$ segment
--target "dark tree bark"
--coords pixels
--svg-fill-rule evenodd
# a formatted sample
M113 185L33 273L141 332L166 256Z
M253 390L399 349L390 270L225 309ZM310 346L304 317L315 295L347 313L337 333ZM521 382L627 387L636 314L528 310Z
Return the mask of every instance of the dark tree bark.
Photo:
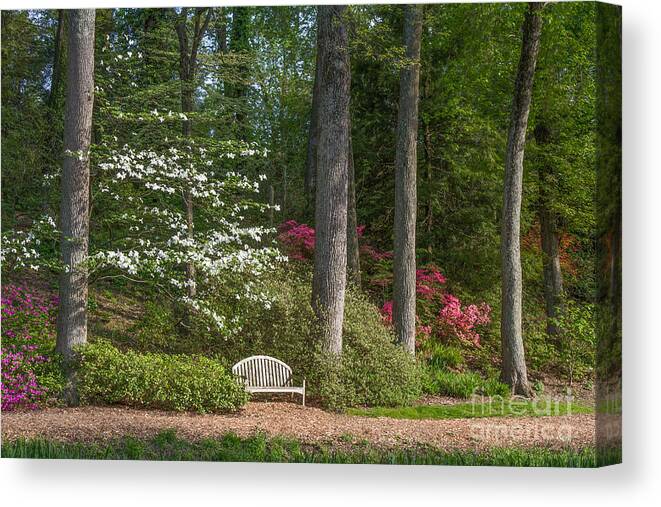
M621 396L622 354L622 73L622 11L619 5L597 4L597 144L597 341L597 399L611 403Z
M89 156L94 96L94 73L95 9L82 9L69 11L69 39L68 44L69 62L67 70L67 88L65 108L64 155L61 188L60 226L61 230L61 252L64 269L60 278L59 293L60 301L58 310L56 350L68 360L72 358L74 346L86 343L87 331L88 274L86 264L88 253L89 229ZM78 402L74 376L70 372L68 385L65 391L65 400L73 405Z
M360 288L361 282L359 240L357 230L358 225L357 220L355 183L355 172L353 150L351 135L351 125L349 125L348 142L348 189L347 232L347 281Z
M560 234L557 214L554 210L552 204L553 168L544 163L539 166L539 204L538 213L540 224L541 245L543 257L543 275L545 304L547 319L547 333L550 338L557 340L561 331L556 321L561 316L563 292L563 281L560 263ZM547 124L542 119L535 128L534 133L536 143L542 149L553 142L553 133Z
M622 10L621 6L598 3L596 7L597 13L597 35L596 40L597 66L597 193L597 248L596 335L597 339L596 382L596 403L606 409L597 411L596 420L596 436L597 462L601 465L609 464L612 451L622 447L621 421L622 415L616 408L621 406L622 396Z
M188 8L183 8L177 18L176 29L179 41L181 94L181 107L184 114L194 112L194 102L195 80L197 69L197 57L200 44L209 24L212 10L208 8L196 8L193 17L193 24L192 39L188 35ZM190 191L184 191L183 202L186 214L187 234L188 238L192 239L194 235L194 201ZM191 261L185 265L187 284L187 296L193 299L196 295L196 273L195 266ZM192 122L190 118L182 120L182 135L189 138L192 134ZM190 326L190 313L186 311L183 324L187 330Z
M64 58L65 28L65 11L61 8L58 12L58 20L54 44L54 53L51 84L48 99L48 104L51 114L56 109L57 99L59 95L62 83L61 78Z
M416 308L416 251L416 209L417 205L416 184L419 85L419 68L422 22L422 5L406 5L405 9L404 40L406 51L406 58L412 61L401 70L395 174L394 263L394 294L393 317L396 339L410 354L415 354Z
M319 9L317 15L317 46L315 68L315 75L313 89L306 159L304 185L306 194L308 198L308 206L314 210L315 185L317 169L317 148L319 140L321 84L323 77L323 52L320 47L322 42L328 36L324 32L325 28L320 21Z
M318 10L320 28L325 35L319 41L319 49L325 62L321 85L320 113L325 120L320 130L317 158L316 211L316 234L312 302L318 322L323 345L328 352L339 356L342 349L342 331L346 282L347 231L348 148L350 75L347 31L343 17L347 6L320 6Z
M272 227L274 226L274 214L275 198L275 194L273 185L269 183L268 189L269 209L268 213L269 219L269 226Z
M214 9L215 13L215 30L217 49L218 53L224 54L228 52L227 35L227 21L225 13L225 9L223 7L219 7Z
M502 274L502 286L501 297L502 301L501 324L502 358L502 380L512 388L513 393L529 397L534 395L528 381L522 334L522 277L520 247L520 228L524 151L528 118L531 101L533 83L542 25L541 12L544 3L530 2L523 25L523 36L521 52L516 79L505 163L504 195L501 240Z
M425 217L424 221L425 225L425 229L427 236L427 250L430 258L430 260L433 254L433 235L432 237L434 223L433 206L433 192L431 191L433 182L432 144L431 131L428 123L423 122L424 134L425 173L427 189L428 193L425 212Z
M232 10L232 15L231 36L229 46L230 51L234 53L246 53L250 48L249 30L250 20L250 8L246 7L234 7ZM248 94L248 85L244 81L249 70L246 64L242 64L236 69L240 79L228 87L229 96L239 100L236 102L242 102ZM248 129L246 123L245 106L241 103L237 108L234 115L238 138L246 142L248 136Z

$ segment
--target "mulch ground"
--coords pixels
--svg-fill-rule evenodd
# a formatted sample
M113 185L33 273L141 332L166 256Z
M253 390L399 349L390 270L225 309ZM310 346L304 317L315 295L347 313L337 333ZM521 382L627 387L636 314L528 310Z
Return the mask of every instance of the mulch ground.
M51 440L71 442L93 442L106 441L130 435L139 438L150 438L167 429L175 429L179 437L194 440L217 437L229 432L245 437L261 433L298 439L306 444L335 443L340 444L368 442L376 446L389 448L424 445L446 450L480 450L496 447L517 447L582 448L594 446L595 416L590 414L577 414L562 416L511 418L507 417L441 420L411 420L361 417L327 412L320 409L283 402L251 402L242 410L234 414L218 414L208 415L110 407L54 408L35 411L6 413L2 414L2 437L6 440L41 437Z

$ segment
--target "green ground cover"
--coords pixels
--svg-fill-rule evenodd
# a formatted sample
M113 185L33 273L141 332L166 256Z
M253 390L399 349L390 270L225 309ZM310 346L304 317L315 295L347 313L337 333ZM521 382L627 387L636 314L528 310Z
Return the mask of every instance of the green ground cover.
M305 444L295 440L268 437L260 435L244 439L230 433L218 439L209 439L193 442L177 438L175 431L165 431L152 439L144 440L126 437L107 443L63 443L39 439L4 442L2 448L2 458L143 460L261 462L308 463L449 465L462 466L523 466L546 467L596 467L597 461L595 450L589 448L578 450L567 449L557 450L542 448L530 449L508 448L492 449L484 452L472 451L445 451L429 448L417 448L393 450L375 448L366 443L337 446ZM606 456L606 462L615 463L621 459L621 453L614 451Z

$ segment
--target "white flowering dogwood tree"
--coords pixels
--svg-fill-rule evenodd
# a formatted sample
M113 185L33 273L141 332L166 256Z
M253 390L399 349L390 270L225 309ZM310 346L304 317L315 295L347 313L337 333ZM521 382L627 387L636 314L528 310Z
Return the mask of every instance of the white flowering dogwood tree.
M247 143L226 141L205 149L190 142L179 148L173 146L163 151L135 150L128 146L107 151L98 164L99 171L93 189L93 204L97 211L95 220L118 232L109 244L102 246L91 241L88 263L90 277L97 280L112 277L124 277L135 282L151 284L158 293L174 302L184 305L205 323L226 337L240 329L240 315L226 315L208 301L217 286L232 279L235 299L270 306L269 296L259 287L258 278L284 259L273 241L273 228L250 224L250 217L258 217L269 209L269 204L258 202L259 183L236 171L223 168L224 163L241 159L267 156L267 152ZM41 265L55 266L54 260L39 255L38 248L42 237L56 236L55 220L45 216L29 231L17 231L3 236L2 261L12 261L16 267L36 269ZM196 210L192 235L188 227L181 202L186 191L194 198ZM189 262L195 266L196 279L190 280L183 269ZM188 286L196 283L195 296L191 298ZM262 174L256 179L264 181L267 177Z
M266 152L246 143L227 142L215 147L213 158L205 148L189 143L181 148L171 147L162 153L146 150L134 150L127 146L112 151L99 166L101 172L94 199L105 204L107 220L121 227L124 236L115 240L112 248L96 250L90 257L90 273L114 268L120 276L152 284L173 301L182 303L224 334L229 335L240 327L239 315L226 316L207 301L217 285L230 278L242 281L236 287L234 297L269 306L269 299L256 282L264 272L273 269L276 263L285 259L273 243L272 229L249 223L246 215L265 212L269 206L250 197L259 192L259 183L235 171L222 169L223 159L266 156ZM196 204L195 223L192 232L188 227L181 204L185 192L189 192ZM195 267L195 279L189 279L183 267L190 264ZM190 284L196 285L191 298Z

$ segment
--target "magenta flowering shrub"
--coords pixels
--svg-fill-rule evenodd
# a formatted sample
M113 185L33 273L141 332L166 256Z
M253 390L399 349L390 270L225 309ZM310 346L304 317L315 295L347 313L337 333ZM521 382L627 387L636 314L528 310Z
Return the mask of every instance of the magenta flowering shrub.
M444 294L442 297L444 307L439 312L437 321L438 325L437 327L438 331L441 335L450 336L454 335L465 341L471 342L478 346L480 345L480 336L475 329L478 326L489 324L491 320L491 309L489 305L483 302L479 305L471 304L462 309L461 301L455 296L451 294Z
M306 224L300 224L294 220L288 220L278 226L278 240L285 249L289 258L297 260L307 260L312 259L314 255L315 237L315 230Z
M308 260L313 259L314 255L315 239L315 229L308 225L299 223L294 220L289 220L284 222L277 227L278 233L277 239L284 248L287 254L291 259L300 260ZM383 251L376 248L364 241L360 241L360 253L364 260L376 262L383 260L392 258L392 252ZM356 228L359 239L364 237L365 225L361 225Z
M1 387L2 397L1 410L10 411L20 407L35 409L46 393L46 390L39 385L33 369L36 364L46 361L45 356L35 354L37 346L25 344L21 346L12 345L2 348L1 364L2 372L2 380Z
M480 336L477 330L478 326L488 325L491 320L491 308L485 303L464 306L458 297L445 291L446 278L434 265L416 271L416 292L417 296L416 305L417 309L416 322L417 346L419 347L433 336L447 342L455 337L465 342L480 346ZM386 323L392 324L393 301L387 301L382 307L381 312Z
M33 409L46 399L48 389L39 383L35 369L49 360L42 352L46 347L51 347L54 339L54 321L57 302L56 298L49 299L34 295L23 288L7 284L2 290L0 317L2 326L2 346L0 355L1 367L1 392L2 398L1 407L3 411L9 411L20 407Z
M491 323L491 308L486 303L465 305L455 295L448 293L445 286L447 279L435 265L429 265L416 270L416 305L417 309L416 322L417 346L421 347L426 341L433 337L446 342L455 338L480 347L480 335L477 328ZM374 296L386 299L381 309L381 313L386 324L392 325L393 301L387 299L392 286L392 252L383 251L373 246L364 238L365 225L357 226L357 231L360 241L361 267L364 273L364 277ZM301 224L294 220L289 220L278 226L278 239L290 258L298 260L311 260L314 256L315 230L307 224Z

